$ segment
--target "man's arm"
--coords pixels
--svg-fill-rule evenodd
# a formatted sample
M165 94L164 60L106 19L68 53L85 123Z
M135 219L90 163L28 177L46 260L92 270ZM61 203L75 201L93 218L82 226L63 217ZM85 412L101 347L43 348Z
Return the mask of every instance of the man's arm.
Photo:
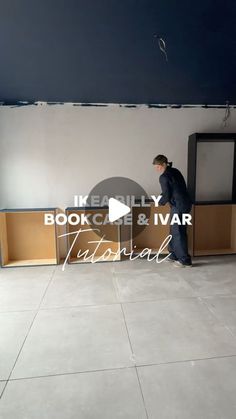
M162 191L162 196L159 202L159 205L164 205L168 202L170 201L171 193L169 184L168 179L166 176L160 176L160 178L159 179Z

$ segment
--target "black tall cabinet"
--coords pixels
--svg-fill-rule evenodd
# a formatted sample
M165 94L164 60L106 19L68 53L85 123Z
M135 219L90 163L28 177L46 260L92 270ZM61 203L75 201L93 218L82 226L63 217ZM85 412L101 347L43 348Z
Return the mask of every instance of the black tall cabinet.
M188 149L188 176L187 180L188 188L193 203L192 252L193 256L208 255L215 255L236 253L236 133L215 134L211 133L196 133L189 136Z

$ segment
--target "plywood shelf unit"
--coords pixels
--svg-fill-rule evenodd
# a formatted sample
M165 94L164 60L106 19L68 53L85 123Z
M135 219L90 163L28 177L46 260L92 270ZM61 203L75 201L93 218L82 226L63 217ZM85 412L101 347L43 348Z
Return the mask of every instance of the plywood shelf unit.
M107 223L96 226L93 224L79 224L73 225L67 222L67 253L68 257L67 261L71 264L76 263L105 262L121 260L120 253L120 226L113 223ZM101 214L99 220L102 224L108 215L108 208L102 207L70 207L65 209L67 217L71 214L76 214L80 215L89 213L92 215ZM81 229L82 231L78 236L76 240L75 240L77 232ZM101 242L98 247L98 243L101 239L104 235L104 242ZM100 229L99 234L96 232L94 227ZM110 242L105 242L106 239ZM116 253L119 256L115 256Z
M4 209L0 211L0 234L1 266L4 267L31 266L46 265L54 265L59 263L59 255L57 243L57 228L55 224L51 225L44 225L44 213L50 213L56 215L57 211L57 208L38 208L36 209Z
M194 205L194 212L193 251L193 256L199 256L227 254L236 254L236 204L220 204L218 205L214 204L212 205Z
M161 224L155 225L154 222L154 213L160 213L164 215L170 213L170 209L169 205L155 207L154 202L150 202L150 211L149 216L147 207L132 207L132 248L134 255L139 253L146 248L151 249L151 253L158 253L164 241L169 235L169 224L165 225ZM137 224L139 214L145 214L148 219L149 217L149 224L144 228ZM164 255L169 253L166 245L160 254Z

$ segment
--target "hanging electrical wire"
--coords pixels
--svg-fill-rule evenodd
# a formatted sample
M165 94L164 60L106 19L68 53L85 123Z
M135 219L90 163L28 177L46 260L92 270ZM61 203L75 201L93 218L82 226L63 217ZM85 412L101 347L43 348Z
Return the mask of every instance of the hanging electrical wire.
M166 49L166 44L164 40L156 34L154 34L154 38L156 38L158 42L158 45L160 50L164 55L167 62L168 62L167 50Z
M227 123L228 118L229 120L230 114L230 108L229 103L227 100L226 105L225 114L223 119L222 122L223 127L226 127Z

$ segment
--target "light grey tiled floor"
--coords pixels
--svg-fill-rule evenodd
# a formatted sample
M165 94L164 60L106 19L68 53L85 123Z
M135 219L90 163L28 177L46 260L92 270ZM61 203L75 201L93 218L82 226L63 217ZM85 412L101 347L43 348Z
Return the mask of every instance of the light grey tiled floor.
M236 256L219 257L197 258L193 269L179 269L167 262L159 263L143 260L90 264L68 265L63 273L62 266L0 269L0 395L0 417L7 419L78 419L148 419L199 419L236 419Z
M5 381L0 381L0 394L1 394L3 390L6 383Z
M236 406L235 393L236 395L236 382L235 378L236 364L236 357L229 357L227 358L221 358L187 362L139 367L138 371L148 412L148 418L153 419L159 418L166 419L172 418L191 419L196 419L235 418Z

